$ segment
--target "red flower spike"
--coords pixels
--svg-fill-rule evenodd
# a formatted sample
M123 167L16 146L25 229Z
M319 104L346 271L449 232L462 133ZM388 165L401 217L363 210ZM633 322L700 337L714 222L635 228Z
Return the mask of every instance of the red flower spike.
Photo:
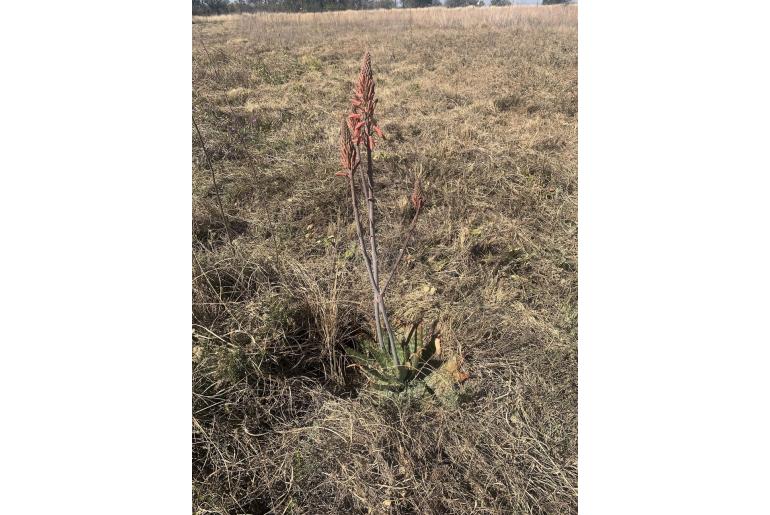
M352 172L355 168L359 161L358 153L355 145L351 137L349 125L344 118L341 120L340 139L340 163L343 169Z
M413 191L411 198L411 202L415 209L419 209L423 207L426 200L422 190L421 180L418 177L415 181Z
M353 112L350 116L350 120L358 120L359 123L352 127L355 143L359 145L367 142L370 148L374 148L374 141L373 137L375 133L380 137L383 137L382 131L377 126L377 122L375 116L375 107L377 103L375 96L375 83L373 77L371 66L371 58L368 52L365 52L362 60L358 78L355 85L351 102ZM359 127L365 127L362 132Z

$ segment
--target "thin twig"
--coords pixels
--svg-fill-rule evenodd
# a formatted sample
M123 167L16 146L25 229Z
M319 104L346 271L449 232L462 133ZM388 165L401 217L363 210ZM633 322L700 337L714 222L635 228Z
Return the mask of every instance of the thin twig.
M211 174L212 181L218 205L223 223L225 227L230 246L235 251L232 237L227 219L225 215L214 168L213 168L209 153L206 147L205 142L193 115L192 118L193 124L199 138L203 150L207 165Z
M356 230L362 254L373 291L373 293L376 298L388 336L391 352L391 357L396 367L400 365L395 345L396 339L389 322L381 293L374 278L370 260L367 254L363 237L363 233L357 203L357 198L353 176L358 165L356 164L347 175L351 192L351 196Z
M372 175L372 165L371 150L367 141L366 145L367 149L367 175L361 174L361 179L362 189L367 201L367 210L369 229L370 251L372 259L373 274L376 286L379 288L379 273L374 214L374 195ZM373 306L375 319L377 339L381 350L385 349L381 327L380 314L375 294L373 298Z
M402 258L411 238L415 228L416 222L420 213L421 209L421 205L418 206L407 233L405 241L393 266L391 273L383 284L381 291L382 291L383 295L388 285L395 274L398 266Z

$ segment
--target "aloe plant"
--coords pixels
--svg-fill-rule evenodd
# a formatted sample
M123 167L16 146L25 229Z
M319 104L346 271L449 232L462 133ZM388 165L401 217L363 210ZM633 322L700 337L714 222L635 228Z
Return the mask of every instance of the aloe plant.
M456 402L454 385L467 379L467 374L458 371L462 360L457 356L449 360L441 360L438 336L435 321L427 331L420 320L416 321L405 334L393 329L386 309L385 291L395 274L413 235L418 218L426 203L420 178L416 177L410 200L414 209L414 215L389 275L382 282L379 271L372 151L376 143L375 137L384 138L375 116L377 101L370 54L365 52L351 103L351 111L341 122L339 146L341 170L335 174L346 178L350 191L354 223L360 251L372 290L374 332L372 340L361 341L355 348L347 348L347 354L362 372L374 389L390 394L398 394L409 389L435 393L444 402ZM366 213L359 210L359 192ZM363 154L364 150L366 154L365 170L363 170ZM364 226L364 213L368 224ZM360 179L360 185L356 180L356 174Z
M371 55L365 51L351 101L350 111L342 121L340 132L340 161L343 170L336 173L337 176L347 177L349 185L355 225L360 248L372 290L375 336L380 351L389 351L392 364L397 367L406 362L398 349L399 344L390 323L384 300L385 286L393 276L414 228L419 213L425 202L419 178L416 180L412 199L416 212L405 242L387 280L381 285L379 271L377 236L375 213L376 200L375 196L372 151L376 143L375 137L385 138L375 116L375 111L378 100L375 95L375 83L371 66ZM366 216L368 233L364 233L361 214L358 208L358 196L355 178L357 172L360 178L360 190L366 209ZM366 151L366 170L358 172L362 162L362 148ZM368 248L366 242L368 234Z
M399 334L397 350L399 365L393 365L389 353L374 342L367 340L359 342L359 349L347 348L347 353L375 390L387 392L398 393L416 384L433 372L440 363L437 351L438 334L435 329L435 322L427 332L422 323L414 323L407 335Z

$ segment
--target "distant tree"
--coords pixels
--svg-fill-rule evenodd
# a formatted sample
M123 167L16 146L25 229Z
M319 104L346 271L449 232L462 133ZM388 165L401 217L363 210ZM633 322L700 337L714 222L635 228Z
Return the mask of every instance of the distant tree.
M251 12L262 11L269 11L276 10L276 2L273 0L246 0L247 3Z
M473 6L477 4L477 0L446 0L446 6L452 8L458 7Z
M254 11L254 3L249 0L239 0L231 2L237 13L248 13Z
M206 6L201 0L192 0L192 15L203 15L208 13Z
M362 0L361 9L393 9L396 5L394 0Z
M430 7L432 4L432 0L403 0L403 8L415 8Z
M333 11L351 9L357 10L366 9L391 9L398 6L395 0L192 0L192 9L193 15L204 15L232 13L265 12L312 12ZM404 7L419 7L430 6L432 0L404 0Z
M491 0L491 1L490 5L495 6L506 6L511 5L511 1L509 0Z
M193 13L196 13L196 7L200 14L224 14L230 11L230 2L227 0L193 0Z
M568 0L542 0L542 5L552 5L568 3Z

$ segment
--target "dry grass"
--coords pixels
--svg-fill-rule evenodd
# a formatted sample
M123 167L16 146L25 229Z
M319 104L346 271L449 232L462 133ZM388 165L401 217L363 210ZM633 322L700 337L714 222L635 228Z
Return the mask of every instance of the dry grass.
M230 248L197 136L193 136L193 504L197 513L573 513L577 511L577 19L575 7L533 8L501 8L254 15L193 19L193 109L216 171L235 244ZM410 218L409 196L416 169L422 168L427 203L401 269L389 289L391 315L398 324L420 312L440 322L444 351L463 356L472 377L464 383L459 407L449 408L428 399L382 400L372 395L348 364L342 348L370 330L371 293L357 251L345 181L333 174L339 170L337 142L340 115L346 110L363 47L371 50L379 97L378 116L386 138L375 150L381 261L388 271Z

